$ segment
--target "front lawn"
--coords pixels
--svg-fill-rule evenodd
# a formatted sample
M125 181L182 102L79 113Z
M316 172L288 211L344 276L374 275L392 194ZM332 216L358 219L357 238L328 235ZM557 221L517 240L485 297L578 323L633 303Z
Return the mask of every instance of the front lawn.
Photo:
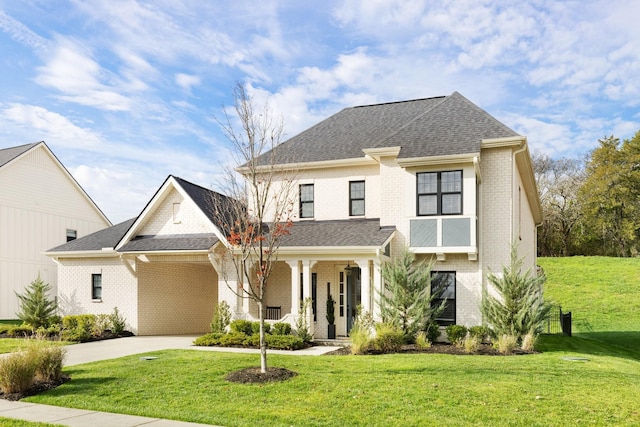
M26 338L0 338L0 354L9 353L24 350L29 343L30 339ZM74 344L76 343L64 341L56 341L52 341L52 343L56 345L65 345Z
M226 382L223 377L231 371L259 364L258 356L185 350L154 352L158 359L144 360L136 356L72 367L64 371L74 379L54 390L25 400L34 402L102 411L115 412L229 426L278 425L527 425L573 425L582 423L593 425L631 425L640 423L637 401L640 391L640 361L609 356L591 356L585 363L562 358L580 355L573 352L552 351L542 354L519 356L461 356L428 354L406 354L371 356L330 356L310 357L269 355L271 366L283 367L298 372L297 376L285 382L259 385L245 385ZM558 346L552 342L550 350Z
M60 427L60 424L54 424L34 422L20 420L7 418L3 417L0 417L0 425L3 427Z

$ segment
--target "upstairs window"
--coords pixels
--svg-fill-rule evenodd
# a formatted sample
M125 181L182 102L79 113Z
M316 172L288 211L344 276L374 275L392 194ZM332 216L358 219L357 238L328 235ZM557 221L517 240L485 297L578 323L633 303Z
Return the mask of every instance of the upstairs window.
M349 202L350 216L363 216L365 213L365 181L351 181L349 191Z
M77 230L67 229L66 230L66 242L69 242L75 240L77 237Z
M462 213L462 170L455 171L433 172L417 173L417 216L438 215L453 215Z
M432 301L432 308L439 308L444 301L444 311L435 319L438 324L442 326L451 325L456 323L456 272L443 272L433 271L431 274L431 290L432 294L436 294L440 293L438 298L434 298Z
M102 274L92 274L92 299L97 300L102 299Z
M300 210L299 214L300 218L314 218L314 184L302 184L299 189L300 193Z

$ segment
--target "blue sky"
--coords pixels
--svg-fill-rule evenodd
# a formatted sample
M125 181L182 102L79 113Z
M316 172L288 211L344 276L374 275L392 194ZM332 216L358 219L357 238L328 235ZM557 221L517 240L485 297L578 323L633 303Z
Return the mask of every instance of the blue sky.
M214 189L221 165L229 160L228 145L212 117L234 101L230 95L235 81L245 81L258 104L268 103L284 119L286 135L291 136L348 106L447 95L456 90L519 133L527 136L531 149L557 157L583 157L605 134L630 139L640 128L640 2L607 0L552 1L430 0L268 1L116 1L0 0L0 148L44 140L114 224L138 214L169 173Z

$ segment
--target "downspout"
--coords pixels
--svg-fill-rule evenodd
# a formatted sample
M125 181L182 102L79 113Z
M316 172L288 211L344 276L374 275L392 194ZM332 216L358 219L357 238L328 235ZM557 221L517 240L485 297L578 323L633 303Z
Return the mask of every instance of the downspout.
M516 179L516 156L521 153L527 150L527 142L525 138L522 143L521 147L513 152L512 163L512 191L511 196L512 200L511 215L512 221L514 220L513 215L514 211L515 203L513 199L515 194ZM513 244L514 240L513 236L514 228L512 225L510 232L510 243ZM518 210L522 207L518 206ZM517 225L520 227L520 224Z

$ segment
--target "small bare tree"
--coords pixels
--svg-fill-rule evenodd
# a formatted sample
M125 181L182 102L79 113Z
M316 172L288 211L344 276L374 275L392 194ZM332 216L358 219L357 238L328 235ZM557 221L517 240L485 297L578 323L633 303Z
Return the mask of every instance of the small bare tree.
M226 167L224 190L230 197L223 203L214 203L214 211L222 232L226 234L225 250L227 262L223 263L224 279L230 289L237 295L255 301L259 311L260 327L261 373L267 373L267 348L265 338L265 305L269 279L278 259L278 250L283 239L289 232L294 214L295 184L292 175L292 169L277 150L283 135L283 123L281 118L275 118L268 106L256 112L253 100L242 83L237 83L234 88L234 106L236 118L243 131L237 131L232 123L232 119L225 109L223 119L215 118L232 146L236 168ZM229 272L235 275L237 286L231 286L228 277Z

